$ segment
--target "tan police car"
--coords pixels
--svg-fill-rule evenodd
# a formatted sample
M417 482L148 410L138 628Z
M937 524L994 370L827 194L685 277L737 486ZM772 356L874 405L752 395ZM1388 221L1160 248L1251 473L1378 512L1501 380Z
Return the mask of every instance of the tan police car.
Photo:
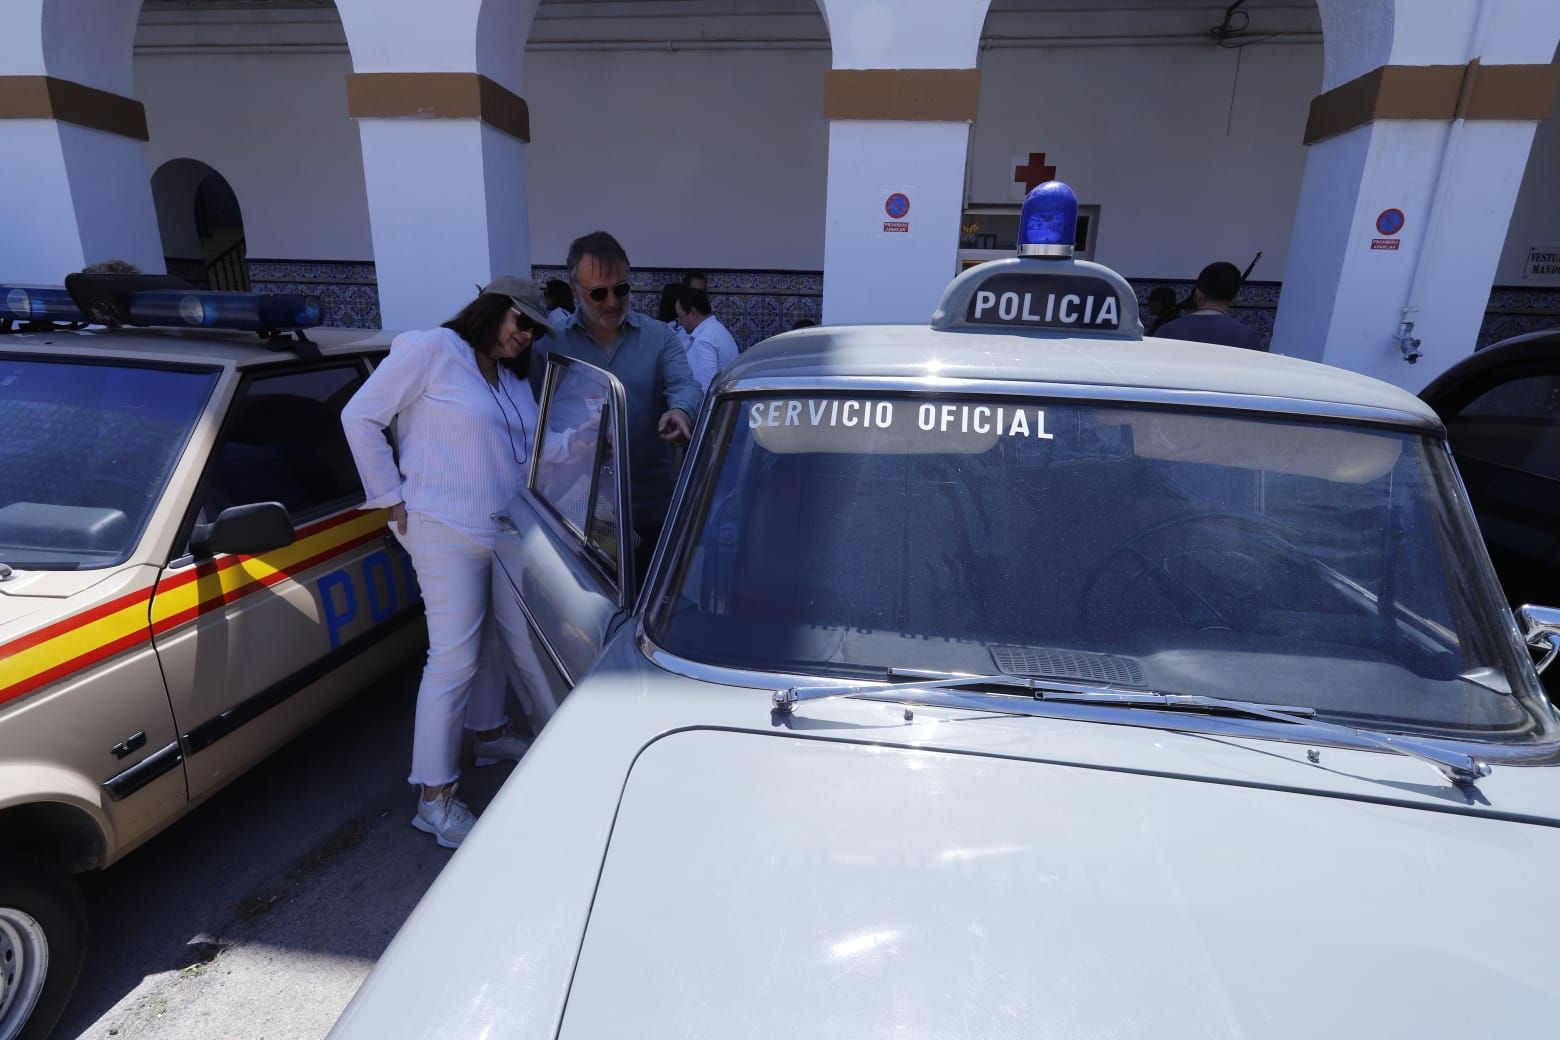
M107 866L168 825L385 671L421 652L423 635L410 560L387 537L383 512L361 510L362 491L340 427L339 412L389 343L383 335L328 330L286 338L278 330L318 322L318 302L308 297L262 297L177 291L134 292L100 282L72 288L88 314L131 321L200 324L202 329L90 328L64 291L0 287L0 441L0 1040L47 1035L74 988L85 948L86 924L71 873Z

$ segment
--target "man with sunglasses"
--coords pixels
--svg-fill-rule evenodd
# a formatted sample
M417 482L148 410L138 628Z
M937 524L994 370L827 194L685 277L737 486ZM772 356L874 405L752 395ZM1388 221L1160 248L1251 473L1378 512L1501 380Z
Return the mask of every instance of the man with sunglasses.
M578 307L543 348L609 370L623 385L626 398L633 526L638 539L635 562L642 577L663 524L677 476L678 457L674 447L689 442L702 395L674 330L633 310L627 254L613 236L599 230L573 241L566 262ZM532 370L533 387L539 390L545 355L540 353Z

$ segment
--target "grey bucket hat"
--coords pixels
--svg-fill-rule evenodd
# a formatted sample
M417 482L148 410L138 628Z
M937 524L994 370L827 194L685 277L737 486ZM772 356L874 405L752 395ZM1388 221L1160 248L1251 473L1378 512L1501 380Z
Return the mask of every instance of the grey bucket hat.
M534 322L542 334L551 335L553 331L542 293L533 281L511 275L505 275L497 278L490 284L480 289L481 294L498 294L508 296L516 308Z

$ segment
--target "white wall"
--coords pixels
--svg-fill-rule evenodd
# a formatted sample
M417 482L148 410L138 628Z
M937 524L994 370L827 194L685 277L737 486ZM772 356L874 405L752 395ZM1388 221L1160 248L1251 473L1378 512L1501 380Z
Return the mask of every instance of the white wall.
M357 126L347 113L345 83L352 66L344 49L333 53L136 53L135 62L136 93L146 108L150 139L147 146L148 176L170 158L193 158L208 164L229 180L245 217L246 251L250 257L317 260L372 260L373 254Z
M531 110L532 142L527 152L533 262L562 263L571 239L600 227L617 235L637 266L659 267L822 269L829 128L822 109L823 76L830 63L827 48L801 50L543 51L527 55L525 94Z
M1560 286L1560 275L1529 278L1524 277L1526 257L1531 248L1560 252L1560 98L1548 120L1538 126L1495 278L1495 284L1507 286Z
M973 202L1010 202L1011 157L1040 151L1085 204L1101 205L1096 259L1129 277L1193 278L1208 261L1225 258L1243 268L1259 249L1265 254L1251 277L1260 280L1280 280L1306 158L1302 140L1309 102L1319 89L1322 63L1321 47L1309 44L1259 44L1242 50L1222 49L1211 43L1171 46L993 49L983 54L980 110L973 134L969 199Z
M639 266L822 268L829 126L822 116L822 80L831 60L826 28L812 0L768 0L739 18L691 5L588 5L594 19L572 4L542 4L531 34L522 91L531 106L533 143L527 150L531 257L537 263L560 263L571 238L600 226L617 233ZM1009 202L1012 155L1042 150L1086 202L1102 205L1097 258L1131 277L1193 277L1206 260L1223 257L1243 266L1262 249L1256 280L1281 280L1307 150L1300 144L1309 101L1321 89L1322 57L1313 6L1254 2L1253 28L1294 34L1236 51L1201 38L1220 10L1167 0L1108 0L1089 9L1059 0L995 0L985 28L981 109L970 140L969 201ZM207 161L232 183L245 214L250 256L367 261L373 257L358 133L345 108L344 79L352 67L339 26L329 12L250 11L143 15L135 60L136 92L148 108L150 168L177 156ZM1521 285L1526 250L1560 244L1560 122L1541 125L1495 281ZM1068 47L1034 44L1066 36Z

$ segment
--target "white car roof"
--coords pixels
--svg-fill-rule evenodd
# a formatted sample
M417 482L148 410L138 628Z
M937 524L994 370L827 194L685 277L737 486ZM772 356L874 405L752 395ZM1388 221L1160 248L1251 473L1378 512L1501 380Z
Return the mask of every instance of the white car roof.
M1289 402L1296 413L1334 416L1354 410L1381 413L1413 425L1439 426L1433 410L1408 391L1375 379L1327 365L1245 349L1161 338L1129 339L1080 336L1029 335L1006 332L943 331L916 325L816 327L782 334L752 348L725 372L724 389L758 389L768 385L794 388L798 383L835 377L875 379L923 389L953 380L1047 384L1063 387L1125 388L1156 398L1178 394L1210 394Z
M79 330L58 330L43 332L14 332L0 336L0 352L56 356L72 356L131 362L232 364L238 367L271 364L309 357L309 348L288 336L265 342L252 332L200 329L91 327ZM379 330L316 328L307 331L308 340L323 358L388 347L393 335Z

